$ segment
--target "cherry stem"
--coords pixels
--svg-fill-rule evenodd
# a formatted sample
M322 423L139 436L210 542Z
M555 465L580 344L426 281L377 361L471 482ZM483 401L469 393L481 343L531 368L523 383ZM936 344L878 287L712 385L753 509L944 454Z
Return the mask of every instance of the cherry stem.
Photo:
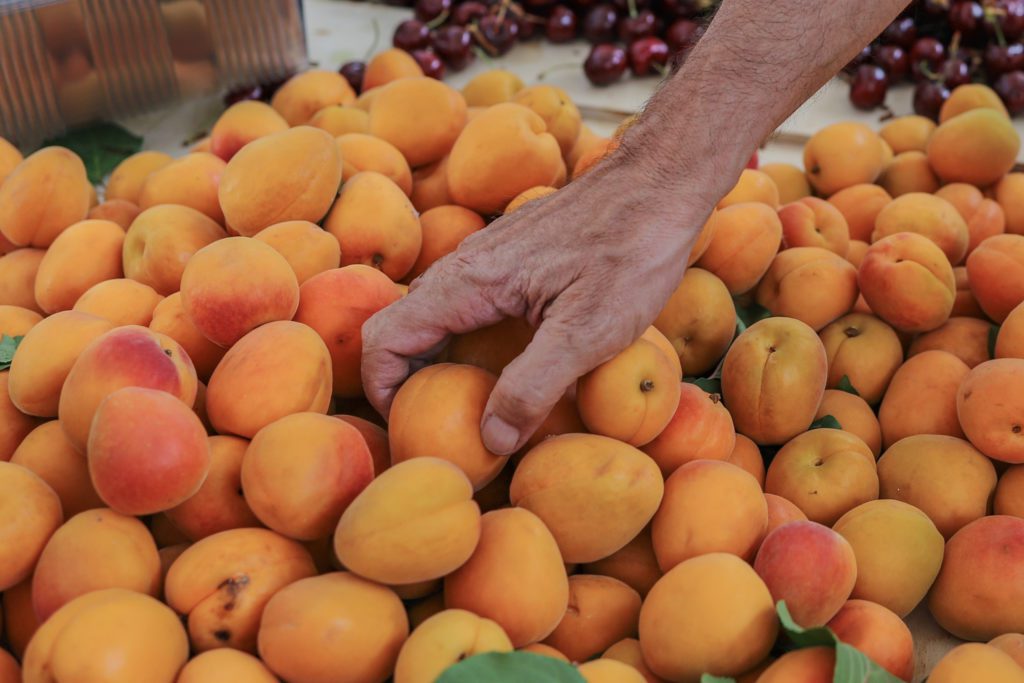
M627 0L627 5L630 18L635 18L638 14L637 6L636 4L636 0Z
M480 45L487 53L491 57L497 57L499 53L497 49L482 33L479 28L478 24L475 22L467 28L476 39Z
M550 67L539 73L537 76L537 81L544 80L549 75L554 72L567 70L571 68L574 69L578 69L579 67L578 63L562 63Z
M446 8L437 16L426 24L428 29L433 30L442 26L448 20L450 13Z
M952 57L956 57L958 54L960 46L962 36L960 31L956 31L953 35L950 44L949 50Z
M922 60L919 65L922 73L930 80L938 82L942 80L941 76L932 70L928 64L927 60Z
M663 78L670 74L670 69L665 65L661 64L657 62L652 62L651 67Z
M372 57L376 50L380 36L380 28L379 23L375 17L371 21L373 33L373 38L370 46L364 56L364 61L368 61Z
M985 16L986 20L992 23L998 45L1002 48L1007 48L1007 40L997 17L1005 15L1005 11L995 7L987 7L985 11Z
M502 0L497 14L497 18L499 25L504 21L510 5L512 0Z

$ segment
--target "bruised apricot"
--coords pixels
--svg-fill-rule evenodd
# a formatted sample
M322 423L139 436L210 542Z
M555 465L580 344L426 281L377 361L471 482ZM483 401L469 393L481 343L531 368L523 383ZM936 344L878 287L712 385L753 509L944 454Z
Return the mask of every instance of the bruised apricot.
M207 394L207 411L212 424L218 432L251 438L264 426L287 415L305 411L326 413L331 394L330 356L326 347L315 331L304 325L290 321L277 321L257 328L238 341L225 355L210 377Z
M642 530L655 514L661 501L664 485L656 465L649 457L636 449L602 436L577 434L567 434L546 439L529 451L517 466L510 488L510 502L534 513L544 522L556 540L564 561L571 563L593 562L617 552Z
M287 220L321 221L336 197L342 173L341 160L334 138L324 131L313 127L301 126L257 139L247 145L235 155L225 169L217 192L227 226L242 236L251 236L271 225Z
M29 246L43 248L50 246L59 234L71 225L86 218L90 205L91 186L87 179L84 164L74 152L61 147L45 147L28 156L13 169L0 187L0 234L16 246Z
M447 181L450 194L456 203L485 215L498 213L520 192L538 185L556 186L556 179L565 171L558 142L547 130L544 119L527 107L512 103L494 105L467 124L452 147L447 166Z

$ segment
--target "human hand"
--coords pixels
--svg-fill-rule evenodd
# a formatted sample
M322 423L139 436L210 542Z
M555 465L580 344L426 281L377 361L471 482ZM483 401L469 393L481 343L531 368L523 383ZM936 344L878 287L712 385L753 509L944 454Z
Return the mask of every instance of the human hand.
M701 195L695 189L659 187L642 169L614 156L559 192L526 205L467 238L454 253L444 257L413 283L407 296L371 317L363 326L363 381L368 399L386 417L400 384L441 350L451 335L466 333L510 317L524 317L538 330L526 350L505 368L488 401L481 424L485 447L498 454L514 453L532 434L575 379L622 351L650 325L682 278L691 249L717 198Z

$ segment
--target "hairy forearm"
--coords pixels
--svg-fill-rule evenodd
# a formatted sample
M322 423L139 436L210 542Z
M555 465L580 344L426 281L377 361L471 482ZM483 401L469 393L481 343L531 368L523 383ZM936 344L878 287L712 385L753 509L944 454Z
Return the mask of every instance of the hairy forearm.
M621 162L642 169L652 182L683 187L689 200L696 191L710 203L729 190L755 148L864 47L901 11L907 0L724 0L707 32L685 62L648 103L641 117L622 140Z

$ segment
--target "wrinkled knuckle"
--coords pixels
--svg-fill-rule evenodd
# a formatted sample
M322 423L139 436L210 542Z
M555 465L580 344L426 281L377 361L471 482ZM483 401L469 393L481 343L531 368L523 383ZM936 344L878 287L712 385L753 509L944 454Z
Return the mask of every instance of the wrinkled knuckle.
M499 395L499 408L503 413L529 418L533 418L543 411L549 401L548 390L532 382L519 380L508 384L505 389Z

